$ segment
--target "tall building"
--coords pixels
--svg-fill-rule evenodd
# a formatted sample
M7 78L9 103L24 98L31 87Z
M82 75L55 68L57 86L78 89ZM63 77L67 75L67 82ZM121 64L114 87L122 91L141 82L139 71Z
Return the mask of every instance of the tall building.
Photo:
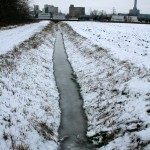
M53 5L49 5L45 4L44 6L43 13L49 13L54 14L58 14L58 7L54 7Z
M53 14L58 14L58 7L53 7Z
M69 10L69 16L72 18L78 18L83 15L85 15L85 7L74 7L74 5L70 5Z
M40 12L39 7L39 5L34 5L34 17L38 17L38 13Z
M139 15L140 14L140 10L137 9L137 0L135 0L133 9L130 10L129 14L135 16Z
M44 7L44 13L50 13L48 12L49 10L49 5L45 4Z

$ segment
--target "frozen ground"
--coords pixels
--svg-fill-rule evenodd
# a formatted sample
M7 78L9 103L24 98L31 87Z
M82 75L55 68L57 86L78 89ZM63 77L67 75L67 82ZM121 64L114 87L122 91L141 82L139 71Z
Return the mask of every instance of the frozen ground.
M9 25L11 26L4 27L0 27L0 32L2 30L6 30L15 28L19 26L20 25Z
M84 106L88 119L88 130L87 135L100 150L124 149L123 150L143 149L148 150L150 149L150 69L149 71L150 65L150 27L146 25L113 24L82 22L68 22L71 27L64 23L60 24L63 35L65 47L70 61L77 77L77 79L81 87L81 91L84 101Z
M0 54L4 54L11 50L17 45L21 43L26 40L32 36L36 33L41 31L49 22L47 21L40 21L42 22L31 24L30 24L18 27L12 29L4 30L0 30Z
M134 63L140 66L145 66L145 67L150 69L150 63L149 65L150 55L150 27L149 25L129 24L122 24L106 23L86 22L68 22L68 23L76 32L89 39L95 44L105 49L106 49L117 58L121 60L126 60L131 62L129 63Z
M23 149L22 147L31 149L32 150L53 150L57 149L58 145L58 129L60 121L60 117L59 102L58 104L59 97L53 73L53 64L52 60L54 45L55 38L54 33L54 27L52 23L41 32L36 34L30 38L30 36L37 32L41 31L43 27L48 23L46 22L44 23L34 24L27 25L10 30L1 31L0 35L7 39L1 39L3 46L1 44L0 67L0 133L0 150L16 150ZM19 45L16 45L26 39L29 39ZM12 49L15 44L15 48L10 51L10 47ZM9 38L11 43L7 43ZM5 52L8 54L1 54Z

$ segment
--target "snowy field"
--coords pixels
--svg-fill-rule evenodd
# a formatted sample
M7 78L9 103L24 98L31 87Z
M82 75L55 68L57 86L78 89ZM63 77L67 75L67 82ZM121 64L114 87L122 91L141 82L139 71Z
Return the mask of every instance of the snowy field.
M0 54L4 54L11 50L17 45L23 42L29 38L36 33L41 31L49 22L47 21L40 21L42 22L31 24L26 25L18 27L17 27L13 29L4 30L0 30Z
M0 37L1 44L0 67L0 133L0 150L17 150L21 149L42 150L56 150L58 146L58 129L60 122L60 113L58 99L59 101L59 96L54 77L53 72L53 64L52 60L54 45L55 37L54 32L54 26L52 23L41 32L42 28L48 24L48 22L42 22L40 23L27 25L10 30L1 31L0 34L3 38ZM25 41L19 45L18 44L23 41ZM11 50L14 46L15 44L15 48Z
M130 63L134 63L140 66L142 66L150 69L150 62L149 64L150 58L150 27L149 25L129 24L122 24L106 23L86 22L68 22L68 23L76 32L89 39L95 44L102 48L106 49L118 59L130 61Z
M9 25L11 26L1 27L0 28L0 32L2 30L6 30L13 29L19 26L22 26L20 25Z
M67 23L61 23L60 25L63 35L65 47L68 55L69 60L78 78L78 81L81 87L81 92L84 102L84 106L88 120L88 130L87 135L100 150L108 150L117 149L126 150L141 149L150 150L150 69L150 26L145 25L123 24L117 24L86 22L69 22Z

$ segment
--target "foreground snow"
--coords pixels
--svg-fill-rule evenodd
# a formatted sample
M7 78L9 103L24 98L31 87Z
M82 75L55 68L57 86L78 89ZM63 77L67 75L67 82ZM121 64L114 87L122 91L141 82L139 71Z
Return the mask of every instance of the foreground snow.
M69 25L78 33L89 39L95 44L106 49L117 58L121 60L126 60L139 66L143 66L150 69L150 63L149 65L150 55L150 27L149 25L129 24L122 24L106 23L86 22L68 22Z
M48 25L49 22L47 21L42 21L38 23L30 24L26 25L14 28L14 29L3 30L1 31L0 29L0 44L1 48L0 50L0 54L4 54L11 50L17 45L21 43L26 40L32 36L36 33L41 31L46 25Z
M19 26L22 26L20 25L9 25L11 26L4 27L0 27L0 32L2 30L6 30L15 28Z
M78 81L81 87L81 93L83 97L84 102L84 106L88 119L88 130L87 134L91 139L95 145L101 149L107 150L118 149L143 149L147 150L150 149L150 82L150 78L149 61L150 63L149 54L150 54L147 49L147 56L138 56L142 59L138 64L133 64L130 62L137 62L136 58L136 54L132 54L133 50L138 53L140 52L144 52L142 48L136 49L131 48L131 53L133 60L128 59L128 61L125 59L128 57L117 57L120 59L116 59L116 55L121 56L129 52L127 52L122 49L118 52L116 51L112 41L112 45L108 45L109 41L110 36L101 35L101 29L103 32L107 32L107 28L104 26L110 27L112 26L111 30L109 29L111 37L116 37L118 40L122 33L122 32L131 35L134 25L130 25L131 29L128 31L123 31L121 32L120 28L124 29L123 27L129 25L119 24L114 24L114 30L113 28L113 24L91 23L85 23L69 22L68 24L72 26L74 30L64 23L61 24L61 28L64 38L64 42L68 56L70 62L78 78ZM99 41L96 46L95 40L99 40L93 35L98 34L104 38L103 36L106 36L102 43ZM104 49L100 47L101 43L105 47L109 46L111 50ZM141 25L142 32L145 28L149 27ZM129 36L132 40L131 43L137 42L133 38ZM119 30L121 33L117 35L114 33ZM118 41L119 45L123 45L122 41ZM149 60L147 63L143 63L145 59ZM82 36L83 35L90 35L86 38ZM141 46L144 42L138 42ZM150 41L143 36L144 40ZM74 32L75 29L78 33ZM95 29L96 25L98 27ZM106 41L105 45L104 41ZM149 46L149 42L147 45Z
M35 35L25 42L18 46L12 51L4 55L0 55L1 60L0 69L1 67L0 74L1 77L0 82L0 150L20 149L18 148L22 146L33 150L41 149L39 150L52 150L57 149L58 143L58 129L60 121L60 117L59 102L58 104L59 97L53 73L53 65L52 58L54 46L54 42L53 27L51 23L47 28L40 33ZM35 33L35 23L33 26L32 32L26 32L26 38ZM13 29L14 36L19 37L17 29L16 33ZM33 25L28 25L23 29L27 28ZM37 24L37 29L39 31L39 25Z

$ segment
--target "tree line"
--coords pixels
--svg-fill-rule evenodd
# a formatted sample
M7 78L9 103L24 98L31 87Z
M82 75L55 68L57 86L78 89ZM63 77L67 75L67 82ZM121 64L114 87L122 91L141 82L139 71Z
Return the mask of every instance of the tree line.
M5 23L15 23L22 22L28 19L30 15L29 16L30 7L29 9L29 4L28 0L0 0L0 22Z

